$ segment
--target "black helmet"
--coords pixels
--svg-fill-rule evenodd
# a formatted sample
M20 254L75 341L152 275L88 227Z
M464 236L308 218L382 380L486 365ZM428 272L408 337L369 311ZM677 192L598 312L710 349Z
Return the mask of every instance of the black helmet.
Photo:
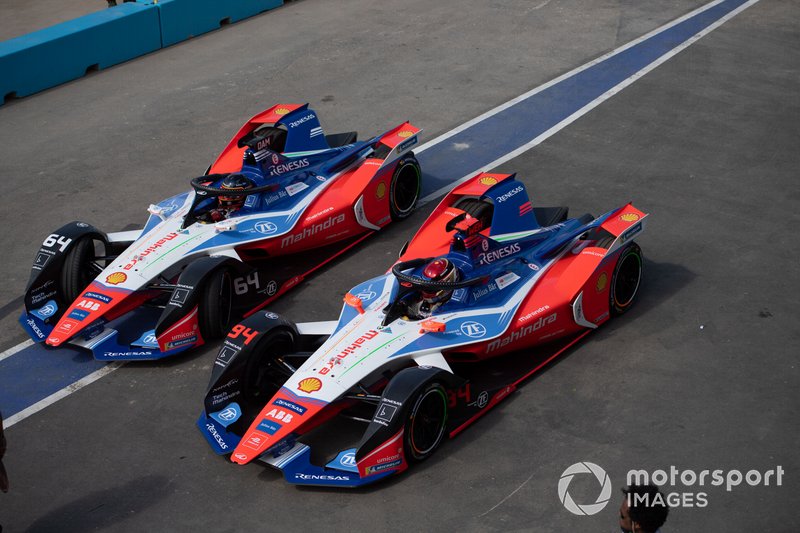
M238 173L228 174L222 182L221 189L233 191L240 191L249 189L254 187L253 182L248 178L242 174ZM240 209L244 203L246 196L242 195L231 196L221 195L218 197L220 207L232 209Z

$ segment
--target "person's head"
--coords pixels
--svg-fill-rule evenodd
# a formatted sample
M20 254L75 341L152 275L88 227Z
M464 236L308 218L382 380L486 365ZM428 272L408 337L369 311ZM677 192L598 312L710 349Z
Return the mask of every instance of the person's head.
M241 191L249 189L254 186L253 182L248 178L242 174L234 173L227 176L222 182L221 189L232 191ZM223 194L218 197L220 207L232 210L240 209L244 204L246 196L244 195L228 196Z
M634 485L622 488L625 497L620 508L620 528L625 533L655 533L666 521L669 509L664 496L655 485Z
M429 263L423 270L423 276L425 280L435 282L457 282L460 278L460 274L458 269L451 261L446 258L437 258ZM436 306L443 305L452 295L453 289L432 289L422 291L423 300L433 309Z

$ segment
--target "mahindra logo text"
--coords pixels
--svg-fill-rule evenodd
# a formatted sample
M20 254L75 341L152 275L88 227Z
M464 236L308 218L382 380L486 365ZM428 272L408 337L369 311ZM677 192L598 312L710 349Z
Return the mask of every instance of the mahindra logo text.
M163 238L157 241L152 245L147 248L140 253L135 256L130 262L123 267L126 270L131 270L138 261L143 260L146 256L155 251L169 241L177 237L180 234L172 232L168 234Z
M329 360L325 367L322 368L317 372L322 375L329 373L331 369L343 359L356 350L362 347L364 343L378 335L379 333L374 330L370 330L356 340L341 352Z
M328 217L324 222L307 227L301 232L284 237L281 242L281 248L295 244L307 238L341 223L345 221L345 215L340 213L337 217Z
M541 318L529 325L514 331L509 335L493 341L489 343L486 349L486 353L489 353L498 349L506 346L511 343L523 338L537 331L547 325L554 323L557 318L557 313L552 314Z

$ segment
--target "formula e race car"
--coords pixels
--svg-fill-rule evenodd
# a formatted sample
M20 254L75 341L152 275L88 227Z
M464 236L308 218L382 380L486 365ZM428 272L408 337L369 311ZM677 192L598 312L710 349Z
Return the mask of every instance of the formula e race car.
M192 190L151 205L144 229L107 234L84 222L69 223L48 236L37 253L25 294L25 310L19 320L32 339L56 347L65 343L87 349L99 360L158 359L223 336L239 318L260 308L300 282L304 276L393 221L407 217L416 206L421 186L421 171L411 149L417 142L419 129L407 122L364 142L353 132L325 136L315 112L306 105L276 105L250 119L238 132L202 177L191 180Z
M483 173L452 190L436 208L387 274L362 283L346 294L339 321L295 324L269 311L254 314L232 328L219 351L197 426L214 450L241 465L256 460L280 469L287 481L297 484L355 487L380 480L430 456L446 436L454 436L515 390L518 384L607 320L628 310L636 298L642 274L642 253L634 240L644 228L646 214L629 204L596 218L590 215L567 219L567 208L532 208L525 186L512 175Z

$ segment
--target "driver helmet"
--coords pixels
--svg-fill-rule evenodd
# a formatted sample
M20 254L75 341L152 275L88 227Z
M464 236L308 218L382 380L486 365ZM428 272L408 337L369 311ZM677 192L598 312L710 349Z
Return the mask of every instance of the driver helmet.
M446 258L437 258L429 263L423 270L423 276L426 281L441 282L456 282L460 280L460 274L459 270L451 261ZM451 297L453 289L441 289L443 290L422 291L422 300L430 305L436 304L441 305Z
M229 175L222 181L221 189L226 190L235 191L246 190L254 187L253 182L248 178L242 174L238 173L234 173ZM240 209L244 204L246 197L245 195L230 196L220 195L218 198L220 207L232 210Z

